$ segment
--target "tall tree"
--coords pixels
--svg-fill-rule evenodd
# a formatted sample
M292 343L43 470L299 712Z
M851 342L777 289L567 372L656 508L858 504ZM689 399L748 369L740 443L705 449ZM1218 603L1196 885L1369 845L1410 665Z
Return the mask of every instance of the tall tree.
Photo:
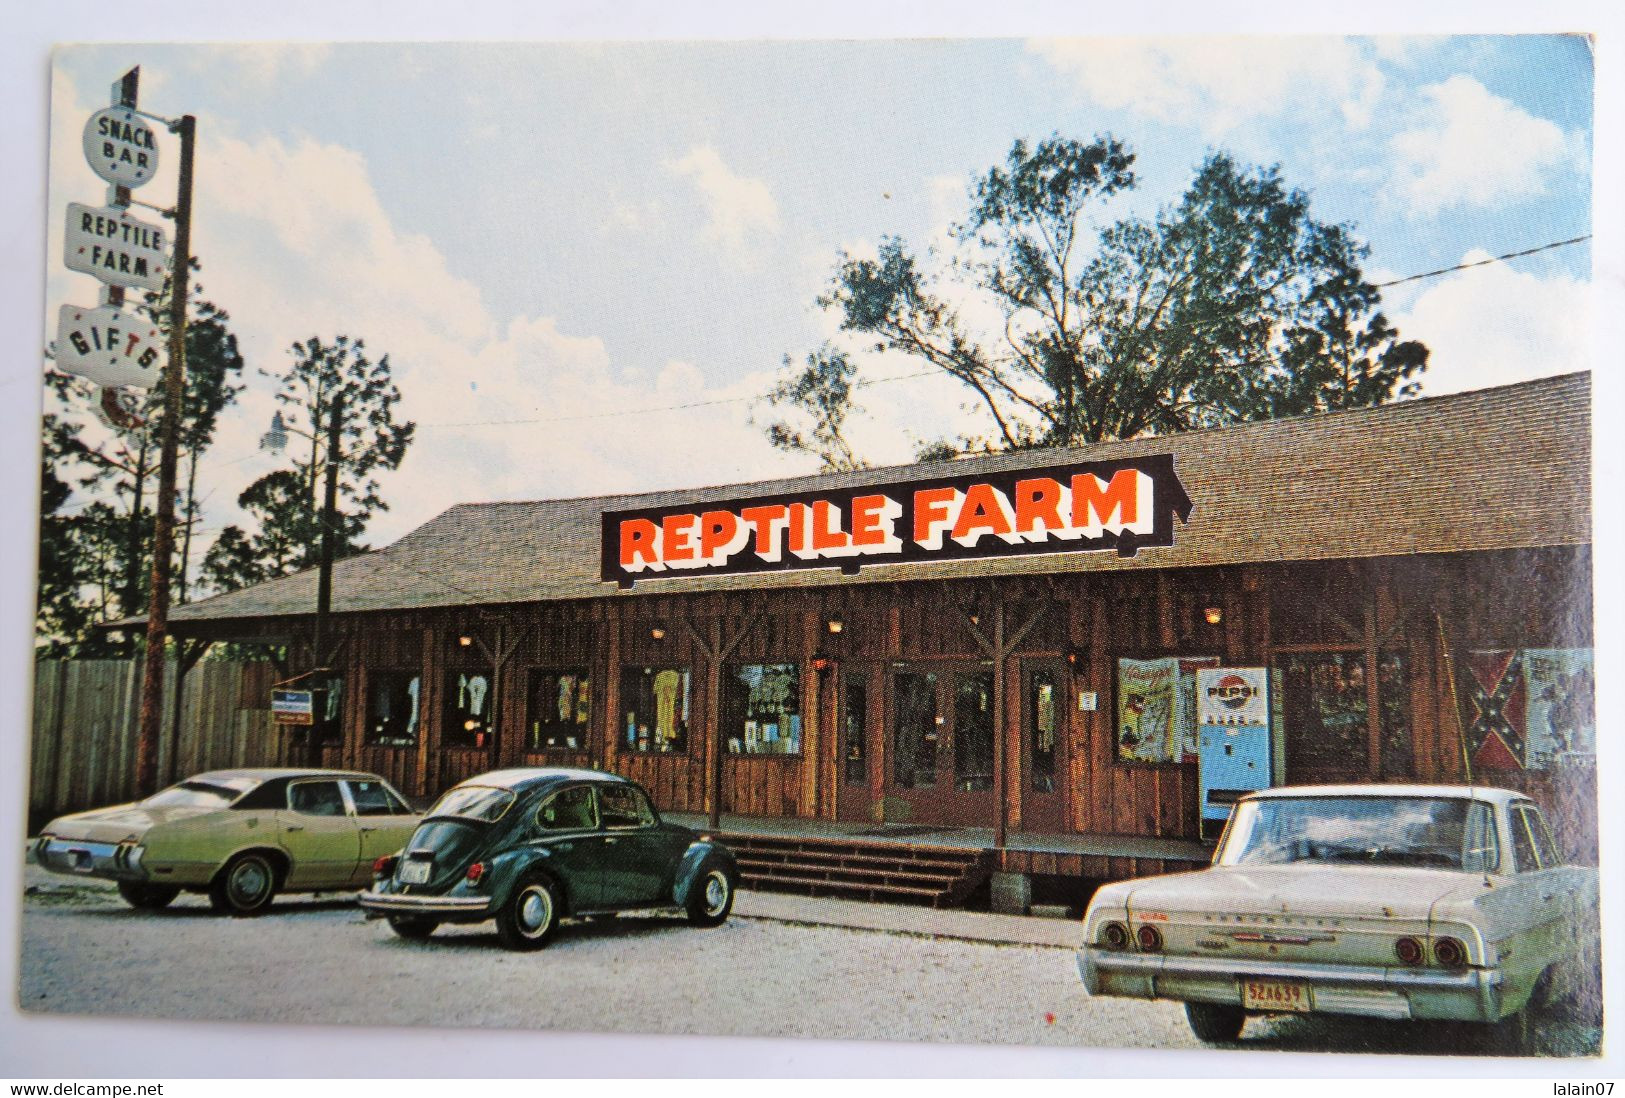
M773 419L765 428L769 441L776 449L819 457L822 471L846 471L868 467L857 455L846 435L848 419L864 410L852 401L851 393L857 368L843 351L827 346L807 356L805 366L779 382L764 398L769 407L786 410L787 418ZM784 357L786 371L792 370L790 356ZM789 417L806 421L800 426Z
M1106 199L1135 185L1132 153L1108 135L1086 143L1056 136L1031 147L1023 140L971 187L969 215L952 230L956 253L933 275L898 238L885 238L874 260L843 254L821 306L839 313L841 327L879 348L929 363L962 383L993 422L991 437L927 444L932 450L1061 446L1374 404L1413 394L1428 351L1420 343L1402 340L1379 310L1380 294L1361 273L1367 251L1347 226L1322 223L1311 217L1307 195L1284 185L1277 168L1247 168L1220 152L1205 159L1181 199L1150 219L1123 218L1092 234L1088 219ZM841 396L810 368L779 385L804 416L831 416L825 405ZM991 306L998 324L976 326L972 301ZM849 395L851 374L839 379Z
M291 466L271 472L248 487L238 501L253 517L256 533L234 525L224 529L204 561L205 580L217 590L228 590L316 565L320 553L323 480L330 459L327 444L329 420L336 401L341 401L337 471L340 502L335 519L336 559L366 550L360 539L370 518L388 508L381 495L378 474L398 468L413 438L416 424L397 421L396 408L400 399L388 355L371 360L362 341L340 335L328 344L315 337L292 345L293 362L281 377L277 397L285 430L302 441L288 449Z

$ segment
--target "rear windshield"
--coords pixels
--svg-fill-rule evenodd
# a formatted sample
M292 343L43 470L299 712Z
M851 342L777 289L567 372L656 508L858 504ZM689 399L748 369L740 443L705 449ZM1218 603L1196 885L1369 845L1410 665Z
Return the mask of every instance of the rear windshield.
M476 786L458 786L447 792L435 804L427 815L431 817L456 817L489 822L499 819L516 798L512 791L496 787Z
M255 783L235 781L220 782L192 779L162 790L141 802L144 807L182 807L223 808L228 806Z
M1218 862L1225 865L1261 865L1299 863L1327 863L1430 867L1484 871L1495 870L1498 860L1492 810L1486 803L1454 798L1382 797L1308 797L1304 798L1266 798L1239 804Z

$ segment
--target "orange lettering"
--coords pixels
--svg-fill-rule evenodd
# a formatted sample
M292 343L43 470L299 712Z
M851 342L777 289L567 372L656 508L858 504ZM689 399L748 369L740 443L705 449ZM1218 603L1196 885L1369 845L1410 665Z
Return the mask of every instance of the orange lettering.
M775 559L774 536L774 524L785 519L787 508L781 504L768 504L744 508L741 512L741 517L755 528L754 550L758 556L767 559Z
M659 527L652 521L645 519L622 520L620 527L620 566L629 569L638 564L656 566L660 564L658 542Z
M949 505L958 494L952 487L916 490L914 497L914 512L913 537L918 544L935 547L940 544L940 533L932 528L947 522Z
M1127 468L1114 473L1109 484L1103 487L1099 478L1086 472L1072 477L1072 526L1107 525L1115 511L1119 524L1130 525L1136 521L1138 510L1137 478L1135 469Z
M885 506L890 501L883 495L856 496L851 502L852 520L851 543L855 546L867 546L884 545L886 541L886 532L882 527Z
M824 550L846 548L850 543L850 538L840 527L838 510L830 501L819 500L812 504L813 522L811 532L811 542L813 550Z
M701 515L700 548L700 557L709 560L732 544L738 532L739 520L731 511L710 511Z
M691 539L697 518L692 512L665 516L662 521L662 541L664 552L664 558L667 562L690 561L694 559L695 551Z
M1060 515L1061 485L1052 478L1036 478L1018 481L1015 486L1015 530L1019 533L1027 533L1039 528L1058 529L1065 525Z
M952 531L952 536L957 540L963 541L974 532L984 532L996 534L1010 534L1010 528L1000 495L990 484L974 484L966 491L964 501Z

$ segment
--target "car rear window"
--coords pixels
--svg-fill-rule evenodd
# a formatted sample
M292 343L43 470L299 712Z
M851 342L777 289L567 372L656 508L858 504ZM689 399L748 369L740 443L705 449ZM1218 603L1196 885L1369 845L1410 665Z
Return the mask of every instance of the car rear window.
M1273 797L1240 803L1220 857L1223 865L1262 865L1300 863L1320 863L1426 867L1492 871L1497 860L1490 806L1462 798L1374 797Z
M182 807L223 808L228 806L254 783L204 781L191 779L160 791L142 802L144 807Z
M431 817L456 817L488 822L498 820L513 802L515 797L512 791L496 787L476 786L458 786L447 792L435 804L427 815Z

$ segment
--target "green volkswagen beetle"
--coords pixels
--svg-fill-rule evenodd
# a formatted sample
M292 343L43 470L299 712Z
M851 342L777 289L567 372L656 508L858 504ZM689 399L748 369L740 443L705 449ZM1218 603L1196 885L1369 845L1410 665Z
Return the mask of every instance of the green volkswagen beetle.
M709 927L724 923L732 907L739 872L732 852L712 838L660 819L644 790L632 781L602 772L565 769L513 769L478 775L448 790L427 814L402 851L377 861L373 886L359 896L370 918L384 918L404 938L426 938L440 923L476 923L494 919L500 943L511 950L532 950L545 945L561 918L652 908L677 908L695 925Z
M345 889L364 884L377 857L397 848L420 820L399 794L376 774L314 769L239 769L202 772L138 802L60 817L47 824L34 844L34 858L41 867L60 874L114 879L125 902L142 909L164 908L184 890L207 893L216 910L245 916L266 910L278 893Z

